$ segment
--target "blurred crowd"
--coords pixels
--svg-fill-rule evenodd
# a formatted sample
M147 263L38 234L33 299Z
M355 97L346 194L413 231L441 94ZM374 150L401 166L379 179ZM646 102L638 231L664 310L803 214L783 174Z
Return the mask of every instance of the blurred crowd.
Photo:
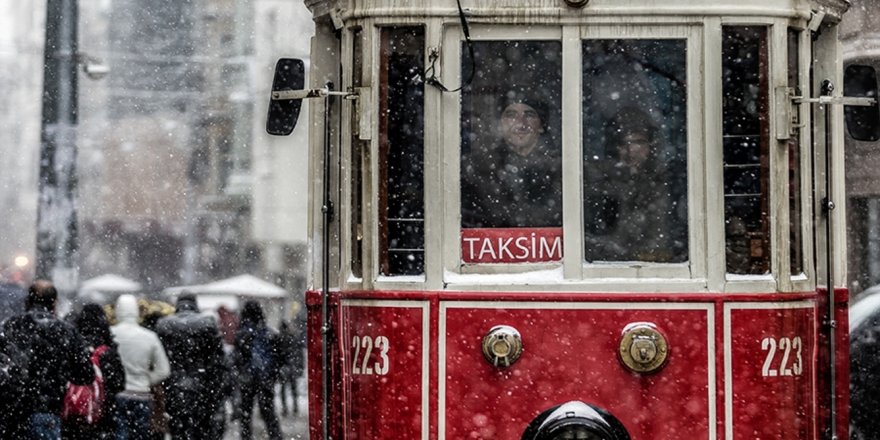
M246 300L238 313L221 307L216 316L200 312L195 295L181 293L174 305L123 294L112 305L86 304L62 319L56 316L58 293L50 282L38 279L27 290L22 311L7 318L0 325L0 433L0 438L39 439L164 439L221 440L229 421L238 419L241 439L251 439L254 408L258 409L270 440L282 439L275 393L280 391L281 413L298 412L296 380L304 374L305 348L304 317L294 311L276 327L268 324L260 302Z

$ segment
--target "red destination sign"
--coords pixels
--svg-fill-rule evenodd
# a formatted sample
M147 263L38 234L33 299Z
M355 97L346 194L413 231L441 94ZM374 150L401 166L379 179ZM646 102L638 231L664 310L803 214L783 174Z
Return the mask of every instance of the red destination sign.
M562 228L470 228L461 230L462 263L529 263L558 261L562 260Z

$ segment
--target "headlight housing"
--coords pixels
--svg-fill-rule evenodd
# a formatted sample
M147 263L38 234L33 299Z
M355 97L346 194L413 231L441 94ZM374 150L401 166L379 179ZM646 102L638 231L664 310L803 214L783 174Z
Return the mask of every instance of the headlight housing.
M520 440L630 440L630 436L621 422L607 411L580 401L571 401L546 410L536 417L529 425Z

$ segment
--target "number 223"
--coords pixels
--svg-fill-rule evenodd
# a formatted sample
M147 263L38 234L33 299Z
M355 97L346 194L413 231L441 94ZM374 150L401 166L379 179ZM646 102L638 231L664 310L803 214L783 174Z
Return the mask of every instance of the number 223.
M389 368L389 360L388 353L390 344L388 338L384 336L378 336L374 338L370 336L353 336L352 341L352 348L354 351L352 366L352 374L357 375L387 375ZM370 364L373 349L378 350L378 354L379 360Z
M767 355L763 364L762 371L762 376L766 377L789 376L800 376L803 372L802 349L803 345L800 337L796 335L793 339L785 337L777 339L768 337L763 339L761 343L762 350L767 351ZM781 353L781 359L778 364L778 369L772 368L776 364L777 352Z

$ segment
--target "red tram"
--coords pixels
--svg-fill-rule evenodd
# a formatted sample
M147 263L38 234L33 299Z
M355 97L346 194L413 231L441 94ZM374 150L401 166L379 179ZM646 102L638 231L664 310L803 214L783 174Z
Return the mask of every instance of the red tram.
M308 0L317 25L310 62L310 89L302 90L303 62L287 59L278 62L267 128L273 134L291 133L303 98L311 98L309 119L312 290L308 291L310 438L361 439L806 439L847 437L848 396L843 175L844 105L867 106L867 128L876 100L842 96L844 78L836 26L849 3L844 0L743 0L735 3L692 0L370 0ZM876 96L874 71L860 71L860 80Z

